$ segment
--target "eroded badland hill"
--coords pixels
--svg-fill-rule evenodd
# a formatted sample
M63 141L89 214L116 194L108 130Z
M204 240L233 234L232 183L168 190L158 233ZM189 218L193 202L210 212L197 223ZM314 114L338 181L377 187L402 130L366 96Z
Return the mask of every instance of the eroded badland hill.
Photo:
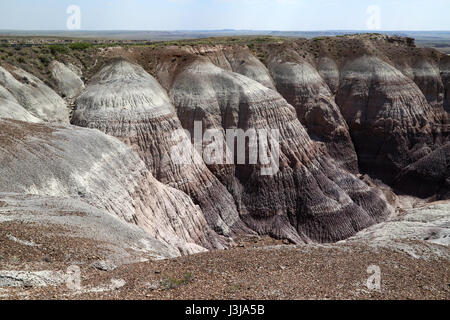
M303 298L449 298L450 144L450 57L432 49L416 48L413 39L371 34L309 39L289 39L265 37L221 38L140 45L42 45L31 47L4 47L0 49L0 260L0 297L5 298ZM277 167L272 174L265 174L268 165L225 161L226 153L211 161L199 151L196 135L199 124L201 132L216 131L215 146L227 146L226 131L232 129L277 132ZM376 292L366 287L369 265L380 267L383 286ZM67 269L81 272L81 287L67 288ZM253 150L249 142L243 144L247 159ZM212 141L199 141L203 151ZM183 162L171 152L187 155Z

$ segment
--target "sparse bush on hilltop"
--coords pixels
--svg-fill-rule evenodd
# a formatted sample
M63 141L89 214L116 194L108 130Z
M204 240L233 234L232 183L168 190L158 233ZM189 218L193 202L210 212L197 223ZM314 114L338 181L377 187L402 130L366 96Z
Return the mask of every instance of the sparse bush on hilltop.
M50 62L51 61L49 57L44 55L41 55L39 58L41 62L45 65L48 65Z
M73 50L84 50L92 47L93 45L91 43L83 42L76 42L69 45L69 48Z
M67 46L59 44L52 44L54 45L49 45L49 48L52 54L54 55L58 53L66 53L70 50L69 49Z

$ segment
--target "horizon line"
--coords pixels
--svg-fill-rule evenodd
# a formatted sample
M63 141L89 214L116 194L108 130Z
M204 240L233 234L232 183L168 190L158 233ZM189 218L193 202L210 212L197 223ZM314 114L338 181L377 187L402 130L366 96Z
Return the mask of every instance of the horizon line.
M450 32L450 30L433 30L417 29L413 30L401 29L372 30L356 29L327 29L319 30L321 29L303 30L290 30L268 29L229 29L225 28L223 29L152 29L81 29L77 30L61 29L0 29L0 31L5 31L12 32L10 31L31 32L67 32L71 33L82 32L97 32L101 31L106 32L112 31L131 32L197 32L201 31L212 32L216 31L227 32L251 31L258 32L328 32L356 32L370 33L391 32Z

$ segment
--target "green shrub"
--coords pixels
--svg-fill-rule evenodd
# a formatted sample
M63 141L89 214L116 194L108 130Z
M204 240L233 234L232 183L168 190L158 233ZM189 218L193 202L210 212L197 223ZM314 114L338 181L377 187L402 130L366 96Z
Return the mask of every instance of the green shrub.
M50 62L51 61L49 57L44 55L41 55L39 58L41 62L45 65L48 65Z
M50 45L49 48L52 54L54 55L58 53L66 53L70 50L69 49L67 46L58 44L53 44L55 45Z
M84 50L89 48L93 46L91 43L83 42L77 42L69 45L69 48L73 50Z
M183 279L177 279L170 277L161 281L161 287L165 289L174 289L182 285L188 284L189 283L193 281L193 276L190 272L186 272L183 277Z

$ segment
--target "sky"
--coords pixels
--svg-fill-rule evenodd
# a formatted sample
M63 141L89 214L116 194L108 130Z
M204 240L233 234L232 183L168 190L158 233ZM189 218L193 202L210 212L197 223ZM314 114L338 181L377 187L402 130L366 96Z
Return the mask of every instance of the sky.
M0 29L31 30L66 30L70 28L80 28L80 30L218 30L222 29L300 31L323 30L450 30L450 0L68 0L0 0ZM79 8L79 15L74 11L67 13L67 8L73 4Z

